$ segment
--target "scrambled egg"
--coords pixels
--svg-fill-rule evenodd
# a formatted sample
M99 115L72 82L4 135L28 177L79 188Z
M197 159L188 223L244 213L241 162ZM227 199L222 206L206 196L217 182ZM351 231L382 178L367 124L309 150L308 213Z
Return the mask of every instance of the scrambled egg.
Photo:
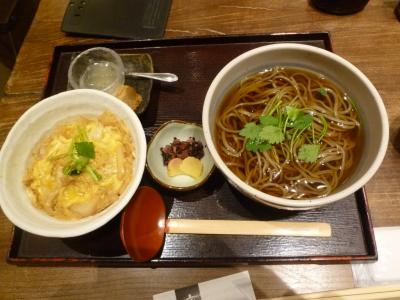
M135 165L135 151L131 136L123 122L107 111L97 118L82 118L58 126L36 146L31 156L31 162L28 167L24 181L28 194L32 200L34 205L54 217L61 219L78 219L96 214L116 201L127 186L131 179ZM71 146L80 132L85 132L89 141L94 145L95 156L89 163L91 168L99 174L99 180L94 180L90 173L83 171L79 174L65 175L65 168L71 159Z

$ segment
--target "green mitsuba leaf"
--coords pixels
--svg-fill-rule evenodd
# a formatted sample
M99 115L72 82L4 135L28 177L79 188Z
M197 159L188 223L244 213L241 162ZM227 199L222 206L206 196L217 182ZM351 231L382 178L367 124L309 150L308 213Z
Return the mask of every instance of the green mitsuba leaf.
M317 160L319 153L320 149L320 145L318 144L303 144L300 148L298 154L298 158L303 161L309 163L313 163Z
M258 138L258 136L261 130L261 127L255 123L253 122L249 123L247 123L244 128L240 130L239 135L240 135L249 139L254 139Z
M296 119L293 124L293 127L297 129L305 129L311 126L311 125L313 121L313 117L309 114L304 114Z
M291 151L296 140L301 137L304 132L309 128L310 128L313 122L313 117L310 113L305 113L300 109L290 105L280 108L278 106L272 110L273 114L259 116L259 123L253 122L248 123L239 131L239 135L246 138L246 150L254 152L258 151L262 152L270 150L274 144L278 144L282 142L286 139L290 140L291 145L290 150ZM312 162L316 160L319 152L319 144L303 146L299 152L300 160L308 162ZM325 129L319 140L320 141L325 133ZM326 121L322 119L325 128Z
M269 125L274 126L278 126L279 122L278 118L274 117L270 115L266 116L264 115L260 117L260 122L263 126L267 126Z
M262 152L268 151L270 150L272 146L267 142L265 141L261 143L258 146L258 150Z
M267 141L265 141L258 139L251 139L247 141L246 146L246 150L254 152L260 151L262 152L270 150L271 146Z
M88 142L84 141L86 142L78 142L74 144L77 154L84 157L88 158L93 159L95 158L95 154L94 145L92 142Z
M70 156L70 160L67 164L63 169L63 174L70 176L78 175L85 171L89 173L95 181L99 181L102 177L97 171L90 166L90 160L95 158L95 152L94 143L87 140L88 138L86 133L84 129L78 127L78 134L74 138L71 144L68 155Z
M276 144L282 142L285 138L281 128L274 126L265 126L261 131L259 135L260 137L261 138L267 141L271 144Z
M295 107L291 106L286 106L286 113L288 117L289 120L293 122L294 121L295 121L300 114L301 112L301 110Z

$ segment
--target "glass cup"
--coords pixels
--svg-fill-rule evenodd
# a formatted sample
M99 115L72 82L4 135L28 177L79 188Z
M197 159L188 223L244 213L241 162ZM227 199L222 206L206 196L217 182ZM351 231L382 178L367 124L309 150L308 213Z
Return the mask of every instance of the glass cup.
M100 90L110 94L114 94L120 86L124 84L125 77L124 74L124 66L120 56L114 51L108 48L102 47L95 47L84 51L74 58L69 67L68 74L68 79L69 83L73 89L85 89L83 88Z

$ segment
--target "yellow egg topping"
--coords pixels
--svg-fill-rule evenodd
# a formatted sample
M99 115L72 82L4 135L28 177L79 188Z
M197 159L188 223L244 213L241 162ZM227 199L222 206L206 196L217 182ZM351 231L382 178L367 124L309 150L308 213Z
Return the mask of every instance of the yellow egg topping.
M110 205L118 199L131 180L134 168L135 150L131 136L123 122L110 112L106 112L96 118L80 118L58 126L36 146L31 156L31 162L28 167L24 181L28 194L32 200L34 205L54 217L61 219L78 219L96 214Z

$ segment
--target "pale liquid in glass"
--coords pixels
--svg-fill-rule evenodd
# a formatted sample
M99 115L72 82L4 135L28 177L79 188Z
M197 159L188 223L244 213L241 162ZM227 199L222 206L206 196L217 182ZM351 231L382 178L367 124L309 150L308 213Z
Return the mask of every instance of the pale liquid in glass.
M80 87L101 90L105 90L110 87L119 76L118 72L118 68L116 64L104 61L100 61L89 65L81 77L79 81Z

